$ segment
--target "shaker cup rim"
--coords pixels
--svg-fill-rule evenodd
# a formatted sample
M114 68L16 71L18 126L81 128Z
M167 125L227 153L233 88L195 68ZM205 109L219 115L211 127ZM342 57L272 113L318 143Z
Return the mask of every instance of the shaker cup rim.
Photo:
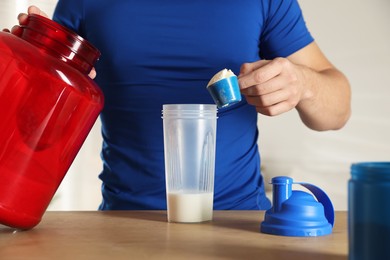
M213 104L165 104L164 103L162 112L163 118L166 117L189 118L216 118L217 116L217 106Z

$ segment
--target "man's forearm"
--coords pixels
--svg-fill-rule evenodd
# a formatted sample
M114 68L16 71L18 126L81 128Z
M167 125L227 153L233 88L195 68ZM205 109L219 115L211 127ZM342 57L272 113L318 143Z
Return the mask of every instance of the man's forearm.
M318 72L306 67L302 67L302 73L306 91L303 99L298 104L296 107L302 120L306 126L314 130L320 131L331 130L336 130L341 128L345 125L349 118L351 113L350 101L351 97L350 85L346 77L341 72L334 68L328 69Z

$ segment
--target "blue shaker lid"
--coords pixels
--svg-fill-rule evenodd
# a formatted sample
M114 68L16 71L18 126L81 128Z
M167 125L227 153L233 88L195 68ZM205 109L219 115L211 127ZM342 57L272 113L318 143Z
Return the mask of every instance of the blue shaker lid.
M272 179L273 189L273 207L266 211L264 220L261 224L260 232L271 234L285 236L318 236L331 234L334 222L334 209L332 203L326 193L316 186L306 183L294 183L292 178L288 177L280 176ZM302 191L296 190L292 191L292 184L300 184L310 191L312 194Z

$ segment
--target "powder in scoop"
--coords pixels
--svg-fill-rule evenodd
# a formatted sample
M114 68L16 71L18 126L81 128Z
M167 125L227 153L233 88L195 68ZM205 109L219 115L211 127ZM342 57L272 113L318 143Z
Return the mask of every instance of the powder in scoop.
M225 69L227 68L224 69L220 71L212 77L207 86L208 87L218 81L222 79L231 77L236 75L229 69Z

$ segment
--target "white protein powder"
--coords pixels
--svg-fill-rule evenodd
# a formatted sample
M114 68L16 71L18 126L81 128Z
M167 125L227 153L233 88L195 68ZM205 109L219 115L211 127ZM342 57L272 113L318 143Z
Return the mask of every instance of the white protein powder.
M222 79L231 77L236 75L229 69L225 69L227 68L224 69L220 71L212 77L207 86L207 87Z

